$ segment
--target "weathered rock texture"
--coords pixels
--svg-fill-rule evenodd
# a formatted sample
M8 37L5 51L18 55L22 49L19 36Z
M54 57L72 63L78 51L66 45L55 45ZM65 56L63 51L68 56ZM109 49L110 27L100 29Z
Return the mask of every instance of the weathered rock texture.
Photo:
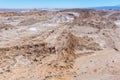
M120 80L120 38L120 24L118 16L119 11L104 11L88 10L74 9L70 9L58 11L40 11L35 9L30 11L18 12L0 12L0 80Z

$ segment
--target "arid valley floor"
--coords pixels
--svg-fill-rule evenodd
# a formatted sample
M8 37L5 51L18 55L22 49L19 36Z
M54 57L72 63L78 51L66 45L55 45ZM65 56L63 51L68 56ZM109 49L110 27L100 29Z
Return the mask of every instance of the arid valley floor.
M98 10L72 9L68 9L64 10L54 11L39 10L33 9L33 10L17 12L7 12L1 11L0 14L0 80L120 80L120 11L108 10L102 10L96 11Z

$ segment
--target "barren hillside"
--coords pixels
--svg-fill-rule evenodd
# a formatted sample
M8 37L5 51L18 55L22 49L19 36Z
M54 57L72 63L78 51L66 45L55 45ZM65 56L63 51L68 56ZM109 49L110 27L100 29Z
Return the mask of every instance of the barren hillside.
M67 10L54 11L34 10L18 12L0 12L0 80L120 80L120 30L120 11L105 10L103 11L92 10L72 9L65 9Z

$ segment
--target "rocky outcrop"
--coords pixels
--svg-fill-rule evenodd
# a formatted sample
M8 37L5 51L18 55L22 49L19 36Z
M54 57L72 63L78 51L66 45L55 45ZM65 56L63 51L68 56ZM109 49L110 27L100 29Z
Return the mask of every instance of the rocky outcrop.
M95 80L119 80L120 78L120 67L119 69L120 63L120 54L119 56L120 50L120 46L119 25L115 25L113 19L109 18L110 14L116 13L116 11L98 11L94 10L76 9L69 9L58 11L41 11L34 9L36 10L32 10L18 13L10 13L10 15L7 11L6 14L2 15L0 25L0 79L3 80L81 80L86 80L90 79ZM9 25L13 25L14 23L15 27Z

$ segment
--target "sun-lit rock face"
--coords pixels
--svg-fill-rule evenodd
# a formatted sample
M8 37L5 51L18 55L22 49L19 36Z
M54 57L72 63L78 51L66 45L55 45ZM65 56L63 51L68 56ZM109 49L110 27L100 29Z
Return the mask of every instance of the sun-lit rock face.
M104 11L89 10L79 9L71 9L52 11L36 10L35 8L34 10L30 10L22 12L16 13L18 12L0 12L0 79L3 80L120 80L120 67L119 69L120 63L120 31L119 19L115 20L116 16L118 15L119 11Z

